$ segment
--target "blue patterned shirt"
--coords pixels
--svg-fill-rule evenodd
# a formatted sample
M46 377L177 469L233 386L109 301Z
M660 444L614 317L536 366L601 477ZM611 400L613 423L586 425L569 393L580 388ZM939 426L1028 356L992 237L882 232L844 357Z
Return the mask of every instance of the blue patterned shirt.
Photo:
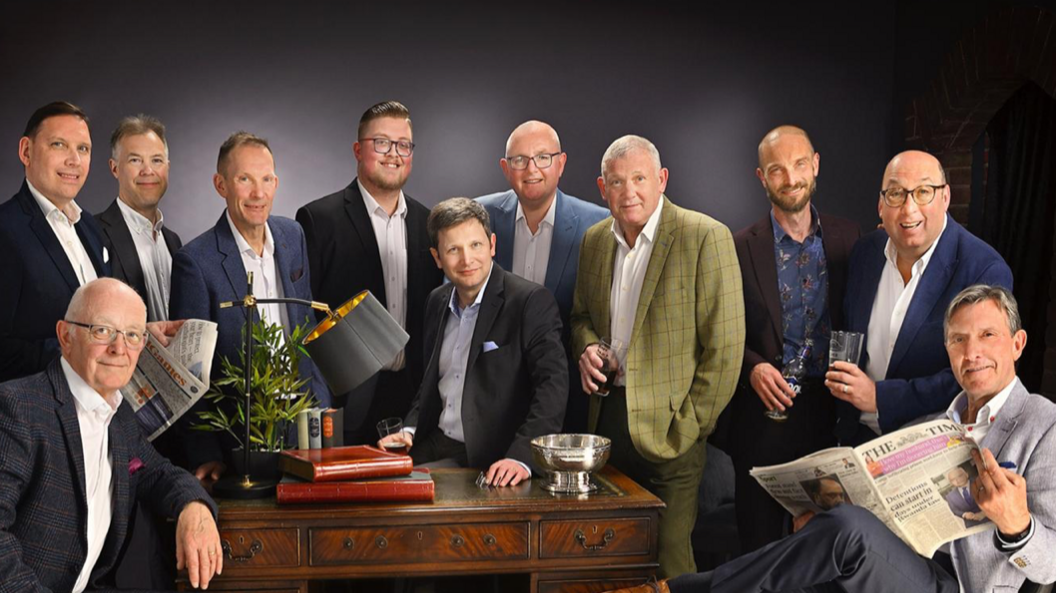
M831 326L827 303L828 272L823 243L823 234L818 213L811 204L811 229L802 243L797 242L777 223L772 210L770 214L774 237L775 260L778 280L778 292L782 310L783 360L786 364L795 358L804 342L806 332L810 331L813 346L807 362L807 375L811 377L822 377L826 370Z

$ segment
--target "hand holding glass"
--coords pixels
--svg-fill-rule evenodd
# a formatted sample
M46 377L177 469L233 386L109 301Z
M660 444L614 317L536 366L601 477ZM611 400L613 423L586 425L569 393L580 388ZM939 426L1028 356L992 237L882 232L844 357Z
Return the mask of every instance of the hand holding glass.
M377 428L379 435L382 439L391 434L400 433L403 429L402 419L397 417L392 417L381 420L377 424ZM395 441L382 444L387 452L403 454L408 452L406 444L401 441Z
M830 338L829 359L829 366L832 367L835 362L840 361L847 362L857 365L859 361L864 339L864 334L856 332L842 331L833 331Z
M623 347L622 343L619 339L605 337L599 342L596 352L597 356L602 359L602 366L600 370L603 372L606 378L605 382L600 384L595 394L601 397L606 397L609 393L610 389L618 374L620 364L619 359L619 353Z

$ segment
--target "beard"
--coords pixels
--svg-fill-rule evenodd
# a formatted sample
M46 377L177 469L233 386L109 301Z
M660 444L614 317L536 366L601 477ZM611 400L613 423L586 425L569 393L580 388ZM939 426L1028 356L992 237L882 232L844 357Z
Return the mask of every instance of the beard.
M808 184L802 183L792 186L788 185L782 186L776 193L767 187L766 192L771 203L776 207L785 213L792 214L798 213L804 209L816 193L817 189L817 180L815 176ZM786 189L795 189L803 187L807 189L799 199L783 197L780 192Z

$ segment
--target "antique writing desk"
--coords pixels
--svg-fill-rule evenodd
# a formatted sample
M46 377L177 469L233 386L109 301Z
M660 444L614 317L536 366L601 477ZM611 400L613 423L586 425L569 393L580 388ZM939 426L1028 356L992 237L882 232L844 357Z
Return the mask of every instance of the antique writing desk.
M273 500L220 502L219 525L224 551L224 573L210 584L210 590L228 591L309 592L315 580L405 576L524 573L523 589L541 593L602 591L641 583L656 570L658 512L662 502L616 470L608 466L594 478L602 489L588 496L552 495L540 487L544 480L538 478L512 488L478 489L474 483L478 471L458 469L433 470L436 494L434 503L365 503L277 506Z

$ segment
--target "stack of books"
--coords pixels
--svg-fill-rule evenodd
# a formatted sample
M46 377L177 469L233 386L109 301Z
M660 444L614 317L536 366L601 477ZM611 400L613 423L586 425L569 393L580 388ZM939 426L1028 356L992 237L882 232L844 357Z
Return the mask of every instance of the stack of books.
M432 501L434 497L434 482L427 470L414 470L412 460L408 455L391 453L369 446L351 446L322 449L294 450L284 451L280 458L280 466L285 476L277 488L277 503L284 504L343 502L412 501Z

